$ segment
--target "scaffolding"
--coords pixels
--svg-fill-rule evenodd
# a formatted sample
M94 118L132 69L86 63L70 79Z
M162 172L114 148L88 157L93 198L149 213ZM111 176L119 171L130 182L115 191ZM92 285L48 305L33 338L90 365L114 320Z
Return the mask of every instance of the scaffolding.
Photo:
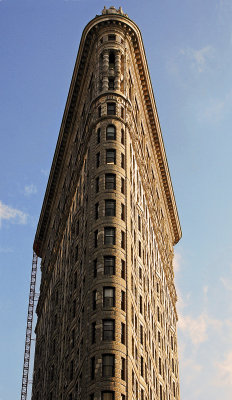
M35 294L37 269L38 257L34 251L33 252L32 266L31 275L30 285L29 300L28 308L27 323L26 331L25 348L24 355L23 372L22 381L21 396L21 400L27 400L28 383L29 383L28 377L29 379L30 356L31 351L32 331L33 319L34 307L36 292Z

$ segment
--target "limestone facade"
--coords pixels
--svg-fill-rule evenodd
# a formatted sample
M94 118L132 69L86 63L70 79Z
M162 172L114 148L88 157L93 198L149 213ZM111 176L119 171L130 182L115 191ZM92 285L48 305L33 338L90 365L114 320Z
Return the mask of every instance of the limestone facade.
M42 278L37 312L36 341L32 400L180 400L176 328L177 320L173 265L173 247L181 238L181 230L147 65L140 31L122 10L111 7L103 10L102 15L95 17L84 29L71 84L33 248L41 259Z

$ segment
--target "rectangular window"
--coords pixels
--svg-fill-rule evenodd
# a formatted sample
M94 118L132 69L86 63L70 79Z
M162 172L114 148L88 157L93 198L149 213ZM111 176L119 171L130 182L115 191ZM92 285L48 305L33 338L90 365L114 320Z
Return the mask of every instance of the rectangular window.
M116 175L114 174L105 174L105 189L111 189L115 190L116 188Z
M143 306L142 297L140 294L140 313L143 314Z
M73 359L70 363L70 381L73 380L74 365Z
M125 179L123 178L121 178L121 193L124 194L125 194Z
M107 275L114 275L115 273L115 257L113 256L105 256L104 259L104 274Z
M91 330L92 343L93 345L96 341L96 322L93 322L91 326L92 327Z
M121 379L124 380L125 380L125 358L122 357L121 360Z
M116 103L107 103L107 115L116 115Z
M125 108L121 107L121 118L124 118L124 109Z
M115 305L115 288L111 287L104 287L103 290L103 307L107 308L108 307L114 307Z
M111 41L115 41L116 39L116 35L112 34L108 35L108 40Z
M141 357L141 375L143 378L144 374L144 363L142 355Z
M123 231L121 231L121 248L125 249L125 232Z
M121 278L124 279L125 279L125 261L123 260L121 260Z
M104 230L104 244L107 245L115 245L115 228L113 227L105 227Z
M143 346L143 327L144 326L140 325L140 342Z
M162 375L162 368L161 359L159 356L159 374Z
M124 344L125 344L125 324L123 323L121 323L121 343Z
M106 164L116 164L116 150L114 149L107 149L106 152Z
M139 257L141 258L142 251L141 250L141 241L139 241Z
M95 219L98 219L99 215L99 203L96 203L95 206Z
M110 77L108 81L108 90L114 90L115 86L114 84L115 82L114 78Z
M96 167L98 168L100 165L100 153L99 151L96 155Z
M97 177L95 183L95 190L97 194L99 191L99 177Z
M102 357L102 376L105 377L114 377L115 373L115 356L112 354L103 354ZM105 398L103 399L105 400ZM107 400L107 397L106 398Z
M99 144L100 143L101 135L101 130L102 129L98 128L97 133L97 143Z
M125 220L125 206L122 202L121 204L121 218L124 222Z
M96 248L98 245L98 231L97 229L94 233L94 247Z
M100 119L101 115L101 106L99 106L98 109L98 116Z
M106 319L108 320L103 320L103 340L107 340L111 341L115 340L115 321L112 319Z
M121 308L124 312L125 310L125 292L123 291L121 291Z
M93 380L95 377L95 357L92 357L91 360L91 379Z
M115 200L107 199L109 200L105 200L105 216L115 216L116 214L116 202Z
M93 302L93 310L97 309L96 308L97 296L97 292L95 289L93 292L93 298L92 296Z
M101 393L101 400L115 400L114 393L113 391L105 391Z
M124 146L125 142L125 136L124 131L125 130L121 129L121 144L123 144Z
M93 263L93 273L95 279L97 276L97 259L95 259Z
M90 396L89 400L94 400L94 394L90 394Z
M116 140L116 129L114 125L108 125L106 129L106 140Z
M125 157L124 153L121 153L121 168L125 169Z

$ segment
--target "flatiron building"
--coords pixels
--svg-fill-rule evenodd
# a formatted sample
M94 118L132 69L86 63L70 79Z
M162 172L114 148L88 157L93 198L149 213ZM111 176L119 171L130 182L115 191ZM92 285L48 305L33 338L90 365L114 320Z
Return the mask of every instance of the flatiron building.
M34 243L34 250L41 259L41 278L40 295L37 307L36 342L32 396L33 400L180 400L176 328L177 318L173 265L173 247L181 239L181 230L145 53L140 29L120 8L106 8L88 23L83 31L40 217Z

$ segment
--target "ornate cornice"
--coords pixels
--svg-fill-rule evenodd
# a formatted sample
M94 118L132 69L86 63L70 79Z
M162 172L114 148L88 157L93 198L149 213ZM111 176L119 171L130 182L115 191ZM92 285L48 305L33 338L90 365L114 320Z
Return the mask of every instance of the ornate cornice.
M52 165L37 229L34 242L34 250L38 256L42 257L44 244L46 239L59 182L63 170L65 159L65 154L68 148L70 140L70 132L73 121L75 108L80 101L80 92L84 73L90 48L94 37L101 27L113 25L119 26L125 30L131 37L136 61L138 68L145 103L153 136L154 147L164 191L166 198L166 202L171 220L175 244L181 239L181 229L169 170L157 111L152 87L147 63L141 34L137 25L124 14L116 13L108 14L97 16L87 24L83 32L77 57L63 117Z

